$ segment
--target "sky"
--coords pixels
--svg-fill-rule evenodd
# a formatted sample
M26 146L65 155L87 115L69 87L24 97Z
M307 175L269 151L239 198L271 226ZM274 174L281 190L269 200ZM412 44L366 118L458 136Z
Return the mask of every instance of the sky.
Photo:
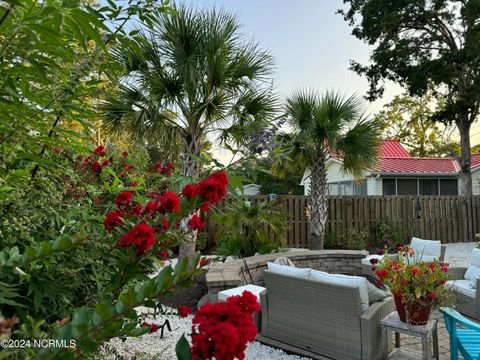
M349 69L350 59L366 64L373 49L351 35L351 29L341 16L336 13L337 9L343 6L343 1L337 0L182 0L187 4L199 8L220 8L236 14L239 21L243 26L241 31L246 38L256 40L261 48L271 52L275 61L274 87L282 99L298 88L311 88L319 91L336 90L347 95L356 94L364 96L369 88L366 78L358 75ZM394 96L403 92L400 86L391 82L386 84L383 97L372 103L365 101L366 112L372 115L382 109L383 105L391 101ZM477 123L471 130L472 146L480 142L480 127ZM223 162L229 157L228 153L215 149L217 154Z

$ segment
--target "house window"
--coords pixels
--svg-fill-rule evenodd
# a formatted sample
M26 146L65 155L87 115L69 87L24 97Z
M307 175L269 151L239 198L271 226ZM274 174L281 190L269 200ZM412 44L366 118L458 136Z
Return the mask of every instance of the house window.
M397 179L397 194L400 195L417 195L418 193L418 183L417 179Z
M439 194L439 190L438 179L419 179L419 185L420 195L437 195Z
M458 195L458 190L457 179L427 179L419 178L415 179L395 178L382 178L383 190L383 195Z
M458 195L458 188L457 179L440 179L440 195Z
M351 181L333 182L328 184L328 189L329 195L334 196L343 195L341 196L350 195L367 195L367 184L366 180L356 181Z
M396 195L396 179L393 179L385 178L382 180L383 184L383 195Z

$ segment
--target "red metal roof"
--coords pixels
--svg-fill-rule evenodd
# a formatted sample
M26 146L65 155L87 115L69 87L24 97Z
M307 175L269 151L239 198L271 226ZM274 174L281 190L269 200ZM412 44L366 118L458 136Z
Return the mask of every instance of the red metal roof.
M380 158L376 168L371 172L378 173L396 173L419 174L454 174L458 173L460 169L458 163L452 158L416 158L410 157L408 158Z
M379 153L379 158L412 158L411 154L402 146L398 140L390 139L386 139L381 141Z
M480 166L480 154L472 154L471 157L471 168L478 168L476 167Z

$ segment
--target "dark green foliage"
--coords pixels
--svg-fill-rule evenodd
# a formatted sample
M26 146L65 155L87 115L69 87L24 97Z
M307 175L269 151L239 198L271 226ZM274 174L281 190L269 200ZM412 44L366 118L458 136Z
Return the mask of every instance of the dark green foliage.
M367 230L360 230L350 229L346 232L338 232L327 234L325 237L325 249L337 249L360 250L364 250L369 242L370 240L370 232Z
M403 245L408 244L409 240L407 234L407 230L405 224L401 221L387 220L376 222L371 228L370 231L371 238L368 244L370 248L384 248L383 240L388 240L390 248L394 248L399 245Z
M215 252L220 255L227 256L247 257L255 255L257 253L267 253L278 250L279 246L284 245L284 231L286 228L286 215L278 210L277 205L273 202L264 202L254 203L240 199L236 199L233 203L226 205L221 213L217 213L214 217L214 221L218 227L216 238L219 244ZM268 228L272 236L270 237Z

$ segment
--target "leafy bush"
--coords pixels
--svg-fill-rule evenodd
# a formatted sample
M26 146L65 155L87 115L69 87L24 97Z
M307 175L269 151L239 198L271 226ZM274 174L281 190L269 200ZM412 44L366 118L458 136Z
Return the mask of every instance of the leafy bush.
M399 245L403 245L408 243L407 229L404 223L402 222L391 220L384 220L376 223L371 227L370 232L370 240L368 244L369 248L376 248L383 247L383 240L388 240L390 244L393 248Z
M325 249L337 249L360 250L364 250L366 246L370 240L370 235L369 231L363 230L350 229L346 232L339 231L325 235Z
M283 233L286 228L286 214L281 212L275 203L271 202L261 202L256 204L237 198L231 204L227 204L223 210L214 216L214 220L218 227L216 237L219 243L215 252L220 255L225 256L231 256L246 257L255 255L257 253L267 253L278 250L278 248L284 244L285 240Z

